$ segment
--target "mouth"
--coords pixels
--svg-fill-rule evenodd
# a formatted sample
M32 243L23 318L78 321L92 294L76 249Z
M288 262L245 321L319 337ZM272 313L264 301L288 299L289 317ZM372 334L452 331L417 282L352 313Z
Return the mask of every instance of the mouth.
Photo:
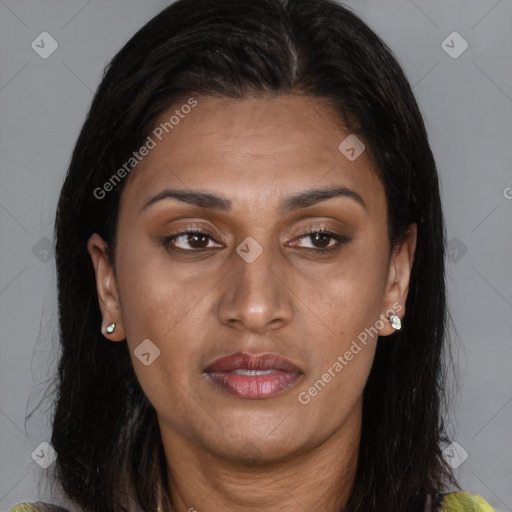
M269 398L295 385L304 373L300 369L284 357L271 353L256 355L245 353L236 353L216 360L204 371L214 385L226 392L247 399L262 399Z

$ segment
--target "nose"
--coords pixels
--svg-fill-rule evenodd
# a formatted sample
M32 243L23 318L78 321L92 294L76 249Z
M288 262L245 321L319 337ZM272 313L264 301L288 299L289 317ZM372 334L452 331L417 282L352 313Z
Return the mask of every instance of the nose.
M262 334L268 330L281 328L291 321L293 313L292 301L294 296L290 284L282 257L275 251L263 247L261 254L252 262L247 261L237 253L233 253L232 270L225 276L229 281L220 298L218 305L218 313L220 321L225 325L239 330Z

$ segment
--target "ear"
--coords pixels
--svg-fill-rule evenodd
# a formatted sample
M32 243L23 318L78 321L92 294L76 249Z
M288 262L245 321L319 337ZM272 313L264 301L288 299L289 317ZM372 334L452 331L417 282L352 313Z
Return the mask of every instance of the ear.
M380 317L384 326L379 331L379 335L384 336L392 334L395 330L392 326L389 318L391 314L397 315L402 320L405 314L405 304L409 288L409 284L411 271L413 265L417 239L417 225L414 223L409 226L406 238L402 243L394 249L389 263L388 276L385 293L383 298L382 309Z
M103 319L101 329L104 336L111 341L121 341L125 339L125 333L123 327L119 298L116 285L114 272L109 260L107 253L108 245L99 235L95 233L88 239L87 248L89 253L94 267L98 300ZM113 333L109 334L105 330L108 325L114 322L116 323L115 329Z

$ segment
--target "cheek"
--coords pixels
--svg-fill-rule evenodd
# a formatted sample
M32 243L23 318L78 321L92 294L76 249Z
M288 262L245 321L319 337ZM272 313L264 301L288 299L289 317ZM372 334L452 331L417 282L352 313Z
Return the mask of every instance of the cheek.
M333 269L321 279L321 283L323 291L322 302L319 315L328 329L323 330L329 334L324 338L320 338L317 346L310 346L310 359L318 361L306 385L315 387L307 389L308 395L323 394L323 407L352 403L362 392L372 365L381 321L381 306L387 274L384 252L362 244L358 247L354 247L352 253L345 258L340 266Z
M329 335L314 346L310 346L309 360L314 361L307 379L298 391L297 399L305 408L304 413L320 422L317 426L319 431L327 432L338 427L347 417L360 400L373 363L378 336L372 327L379 318L379 303L375 296L373 281L367 273L362 277L355 276L351 279L331 281L329 307L325 317L329 319Z
M382 301L384 294L387 274L386 265L381 252L367 248L355 248L340 264L337 268L332 268L330 272L322 278L323 295L321 313L326 324L330 327L330 331L338 337L338 345L344 343L355 338L366 329L372 327L380 319ZM344 348L339 345L338 349Z
M191 327L194 317L198 314L193 305L200 303L200 291L183 286L179 280L166 274L157 263L153 264L147 261L144 265L136 265L134 261L126 261L119 272L120 300L127 341L135 373L144 393L156 410L182 410L186 405L183 389L190 389L193 384L190 380L190 369L196 364L201 353L196 345L198 338ZM139 349L144 346L144 350Z
M123 324L134 368L138 378L150 402L160 383L168 390L176 379L181 382L186 378L186 372L195 361L197 365L200 339L195 333L201 330L202 309L206 290L200 286L193 286L182 273L178 275L172 267L165 263L165 259L151 250L135 249L137 244L119 244L119 257L116 262L118 285ZM148 346L144 353L150 352L150 357L139 359L141 352L139 347ZM123 245L129 246L131 251L122 252ZM143 363L153 361L148 366Z
M195 314L194 305L200 303L201 298L204 294L204 290L195 283L190 283L190 278L174 266L170 265L165 252L162 248L153 247L149 242L141 243L128 238L119 245L118 252L119 256L116 261L119 294L124 325L128 341L132 346L138 339L151 338L161 342L172 334L184 317L193 318Z
M372 364L378 335L378 322L380 318L379 299L375 296L374 285L371 280L355 279L351 280L331 281L329 306L324 313L324 320L328 325L328 335L323 339L318 339L318 344L310 347L312 360L316 359L319 364L315 365L315 371L311 379L322 379L328 382L337 382L347 379L353 381L354 386L348 386L347 389L358 388L362 387Z

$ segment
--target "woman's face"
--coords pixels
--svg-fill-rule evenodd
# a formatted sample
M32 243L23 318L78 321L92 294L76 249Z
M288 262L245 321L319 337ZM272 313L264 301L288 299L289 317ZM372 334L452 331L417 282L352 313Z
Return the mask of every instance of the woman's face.
M91 237L88 246L95 268L104 326L116 320L117 328L108 338L113 341L127 339L136 375L158 415L164 444L194 446L219 457L276 460L307 452L335 435L355 439L360 427L362 395L375 353L377 336L393 333L386 314L392 309L402 318L415 245L415 233L389 256L386 200L383 186L375 174L367 151L351 151L351 138L338 148L349 135L334 114L313 98L283 95L272 99L218 99L195 96L196 105L190 109L172 108L157 120L155 129L180 110L179 122L150 134L155 144L128 178L120 203L114 277L98 234ZM310 233L315 230L327 231L334 235Z

